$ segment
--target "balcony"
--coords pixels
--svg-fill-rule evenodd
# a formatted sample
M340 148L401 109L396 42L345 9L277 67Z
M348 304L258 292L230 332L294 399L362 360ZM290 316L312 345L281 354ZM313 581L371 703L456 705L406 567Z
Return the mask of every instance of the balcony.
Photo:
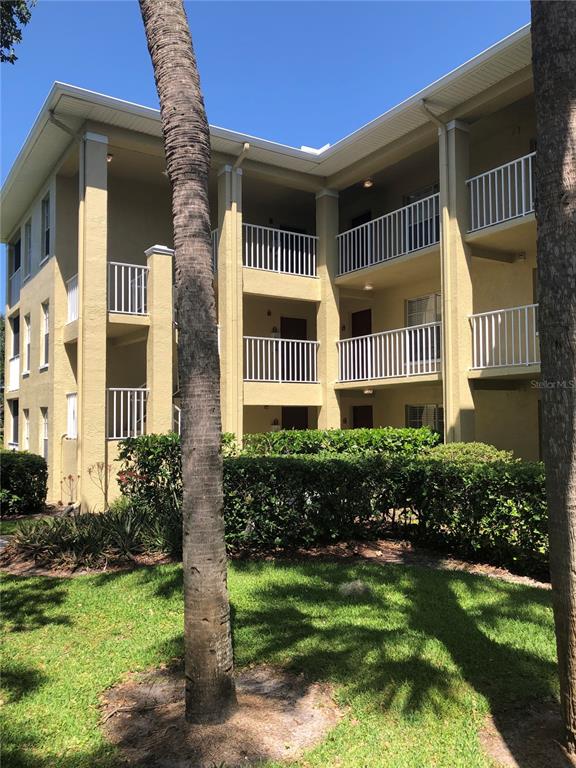
M10 306L15 305L18 301L20 296L21 284L21 268L19 268L11 274L9 278L8 295L8 301Z
M537 304L516 307L475 314L470 317L472 334L473 351L472 370L479 371L489 369L502 369L536 366L540 365L540 350L537 326Z
M78 275L76 274L66 282L67 298L67 323L75 322L78 318Z
M243 263L244 267L307 277L316 277L316 255L317 237L278 229L248 224L243 224Z
M107 405L108 409L107 420L107 436L109 440L119 440L131 437L135 437L145 434L146 428L146 412L148 393L148 388L108 388L107 393Z
M14 391L19 389L20 377L20 354L12 356L9 360L8 381L8 391Z
M528 215L534 211L534 162L535 152L467 180L469 195L470 218L469 233Z
M319 342L315 341L295 340L259 337L244 337L244 381L251 382L302 383L309 384L318 382L317 373L317 357Z
M338 341L339 369L339 381L343 383L419 376L439 373L441 369L441 322L427 324L387 331L344 340Z
M243 228L243 267L288 275L310 277L316 277L317 249L317 237L285 230L244 223ZM213 230L211 234L212 238L213 268L217 268L218 230Z
M109 262L108 283L108 311L115 313L134 315L147 315L147 303L148 266L144 266L114 262Z
M339 257L339 276L389 261L404 255L438 244L440 238L439 193L411 204L347 231L337 236Z

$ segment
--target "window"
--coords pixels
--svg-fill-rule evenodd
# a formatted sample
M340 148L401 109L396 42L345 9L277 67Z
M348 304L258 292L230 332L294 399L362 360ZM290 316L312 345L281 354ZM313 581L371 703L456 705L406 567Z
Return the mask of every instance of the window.
M41 260L47 259L50 254L50 196L48 194L42 201L42 230L41 253Z
M32 237L32 223L30 218L25 224L24 231L24 264L23 262L24 270L24 278L29 277L31 272Z
M425 296L406 300L405 309L406 307L406 323L409 327L441 321L441 300L440 293L436 293Z
M47 367L49 363L49 302L42 303L42 328L41 351L41 368Z
M416 428L427 427L443 436L444 430L444 421L443 406L434 404L427 404L423 405L405 405L405 416L406 426Z
M40 452L46 461L48 460L48 408L41 408L41 421L40 444Z
M19 444L19 400L17 399L8 400L11 419L11 427L9 445L12 448L18 448Z
M67 395L67 437L70 439L77 439L77 393L71 393Z
M16 273L20 269L21 265L21 241L19 237L11 246L12 258L12 274Z
M30 370L31 359L31 325L30 316L29 314L24 317L24 359L23 374L27 374Z
M23 409L23 444L22 446L23 450L28 450L30 446L30 430L29 413L29 409Z
M427 198L439 192L439 183L435 183L408 194L403 196L403 204L406 206L419 201Z
M10 320L11 327L12 333L12 342L11 357L15 357L19 356L20 352L20 318L19 314L15 314Z

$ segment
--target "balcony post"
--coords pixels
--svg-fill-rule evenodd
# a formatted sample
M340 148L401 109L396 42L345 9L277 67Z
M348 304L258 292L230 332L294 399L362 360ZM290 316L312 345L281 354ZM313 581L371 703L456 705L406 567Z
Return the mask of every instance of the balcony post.
M104 502L102 492L90 478L89 469L100 463L108 464L106 432L107 282L107 229L108 177L107 167L108 137L87 131L80 143L78 261L79 308L77 377L78 381L78 451L79 499L84 508L102 509Z
M147 295L147 308L150 321L146 346L147 364L146 384L149 391L146 412L146 432L151 433L165 433L172 430L173 369L174 355L173 322L173 250L163 245L155 245L145 251L148 268Z
M220 331L221 414L223 431L233 433L240 439L243 433L243 313L242 294L243 290L242 259L242 170L226 164L220 171L218 177L218 320Z
M471 267L471 253L463 238L468 228L468 192L466 184L469 165L469 140L468 127L460 121L452 121L439 130L440 158L440 203L442 219L441 256L443 345L442 355L445 438L446 442L461 441L472 441L475 437L475 407L468 372L472 364L472 336L468 317L473 313L473 293Z
M318 375L322 391L322 404L319 409L318 420L318 429L340 428L341 423L340 407L335 385L338 380L338 346L340 324L339 307L339 292L335 282L338 271L338 245L337 241L339 208L338 192L330 189L323 189L316 194L316 229L318 237L317 273L321 283L321 299L317 309L317 338L319 342L318 355Z

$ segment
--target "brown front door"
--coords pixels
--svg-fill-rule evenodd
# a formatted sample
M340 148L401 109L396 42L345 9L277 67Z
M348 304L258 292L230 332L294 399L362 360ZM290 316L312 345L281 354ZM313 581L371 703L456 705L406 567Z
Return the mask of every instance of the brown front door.
M352 337L362 336L371 334L372 332L371 309L366 309L364 310L352 313L351 318L351 333Z
M282 407L282 429L294 429L301 430L308 429L308 407Z
M373 410L372 405L362 405L360 406L353 406L352 420L353 422L353 428L373 428Z
M303 380L303 354L302 345L292 344L283 344L280 352L282 369L282 377L284 381L298 382ZM307 320L302 318L280 317L281 329L281 338L287 340L307 340ZM306 427L288 427L291 428L308 428Z

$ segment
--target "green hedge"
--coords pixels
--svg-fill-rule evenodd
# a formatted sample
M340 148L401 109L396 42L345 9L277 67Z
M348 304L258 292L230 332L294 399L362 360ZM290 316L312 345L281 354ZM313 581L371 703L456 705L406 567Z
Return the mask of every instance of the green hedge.
M245 435L243 441L243 453L249 455L296 455L335 454L359 455L369 453L415 455L438 444L439 436L427 428L416 429L412 428L395 428L387 427L373 429L289 430Z
M548 550L544 473L542 464L518 461L485 445L444 450L436 449L416 455L366 453L361 455L231 456L224 458L224 506L226 543L230 551L264 551L276 548L304 547L341 540L397 535L468 558L509 567L519 572L546 575ZM115 556L130 548L117 542L132 541L133 551L165 551L173 554L181 552L181 480L179 440L176 435L158 435L126 440L119 446L123 467L120 478L125 500L95 521L59 523L52 530L37 523L32 534L23 533L16 545L35 559L55 559L54 538L61 542L69 557L89 558ZM100 538L102 546L93 548L93 537Z
M31 514L41 512L44 508L47 491L47 466L44 458L31 453L25 452L2 450L0 454L0 507L2 515Z

